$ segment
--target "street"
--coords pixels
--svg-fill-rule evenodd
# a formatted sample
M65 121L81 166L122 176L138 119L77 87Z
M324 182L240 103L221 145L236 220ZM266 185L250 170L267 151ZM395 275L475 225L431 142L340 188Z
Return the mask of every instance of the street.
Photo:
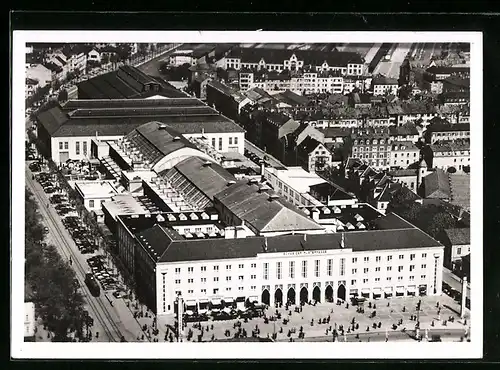
M183 44L178 44L174 47L149 60L141 64L141 63L136 65L138 69L148 75L156 77L161 77L159 70L159 68L163 62L168 61L170 54Z
M450 270L443 266L443 281L449 285L450 285L450 287L459 292L462 292L462 280L450 271ZM470 282L468 282L467 285L466 293L466 297L470 299Z
M48 202L48 198L41 188L41 186L32 179L32 174L27 168L25 174L27 186L29 187L38 203L40 212L44 222L49 230L49 238L54 244L64 260L69 260L70 256L73 262L72 266L75 271L78 280L80 284L82 293L87 304L90 315L94 320L93 332L99 331L101 337L105 337L110 342L119 342L122 334L127 341L136 341L136 335L128 330L122 323L117 313L109 303L102 292L98 298L91 295L85 283L85 274L88 270L86 259L78 250L74 242L62 223L60 218L52 207L47 207Z

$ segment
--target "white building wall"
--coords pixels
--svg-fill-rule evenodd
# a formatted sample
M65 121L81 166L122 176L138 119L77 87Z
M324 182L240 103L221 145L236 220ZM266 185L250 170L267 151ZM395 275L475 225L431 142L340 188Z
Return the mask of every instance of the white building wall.
M187 138L195 137L196 138L202 138L203 136L207 138L207 143L219 152L237 152L244 155L244 132L210 133L204 133L204 134L200 132L195 134L183 134Z
M91 154L91 141L97 137L95 136L89 136L85 137L51 137L51 158L56 163L61 163L61 158L67 154L69 159L76 160L82 160L89 159ZM98 136L98 139L102 141L113 141L123 137L123 134L118 136ZM79 143L79 153L77 153L77 143ZM85 143L86 143L87 152L84 152Z
M445 171L450 167L455 167L458 173L463 172L463 166L470 166L470 151L463 151L464 154L459 154L462 152L453 152L457 154L455 154L444 152L435 152L433 159L433 167L442 169Z
M354 252L348 248L335 250L261 254L254 258L170 263L158 264L156 270L157 292L157 311L159 315L173 313L173 304L177 292L181 293L184 299L196 300L203 299L231 297L231 298L257 296L260 302L264 288L269 290L270 302L273 306L276 288L282 288L284 304L287 299L288 288L295 286L296 302L299 302L301 287L307 287L307 300L313 299L313 288L319 286L321 303L325 301L325 290L328 285L332 285L334 301L337 297L339 284L345 285L347 300L351 289L357 289L360 295L362 289L366 289L371 297L376 288L391 287L395 298L397 287L403 287L403 296L408 295L408 286L415 286L417 296L419 285L423 284L427 285L427 295L441 295L442 281L443 247L433 247L382 251ZM281 279L277 274L277 262L281 262ZM302 274L302 262L306 260L306 276ZM294 263L294 276L290 275L290 262ZM316 276L316 261L319 261L319 274ZM331 259L331 273L327 270ZM263 272L267 263L267 277ZM341 259L343 259L343 274L341 270ZM214 270L214 266L218 266L218 270ZM414 266L411 272L409 266ZM187 268L193 268L192 273ZM398 271L401 265L403 270Z

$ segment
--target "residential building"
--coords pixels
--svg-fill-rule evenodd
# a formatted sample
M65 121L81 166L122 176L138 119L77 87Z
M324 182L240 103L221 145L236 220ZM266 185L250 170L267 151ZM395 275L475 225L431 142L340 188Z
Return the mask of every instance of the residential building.
M413 142L409 141L392 141L390 145L391 145L390 154L390 167L400 168L404 169L413 164L419 161L420 157L420 149L417 148Z
M459 92L451 91L449 92L443 92L440 96L439 94L439 99L442 104L446 106L463 106L468 107L470 104L470 93L468 92Z
M400 126L393 126L389 127L389 131L391 140L396 141L407 141L413 143L417 143L420 136L419 131L416 126L412 123L407 123Z
M39 88L39 84L38 80L35 80L30 78L26 78L25 83L25 97L27 98L33 95Z
M442 87L442 92L465 92L469 93L470 91L470 82L469 78L462 78L455 76L451 76L442 81L443 86Z
M352 157L363 160L368 164L376 169L382 169L389 168L391 159L390 155L391 151L391 147L390 138L388 130L380 128L367 128L365 129L361 129L353 130L352 139Z
M392 170L387 173L391 180L398 183L403 184L408 188L415 193L417 193L418 183L418 169L398 169L396 170Z
M470 139L470 124L466 123L462 124L451 124L446 120L437 117L430 121L430 125L429 125L425 134L427 141L432 144L438 141L452 141L460 139Z
M421 125L426 126L430 123L428 122L437 115L437 110L435 105L430 103L417 101L417 102L392 103L387 105L387 109L390 117L392 118L395 125L400 126L410 122L415 123L420 122Z
M470 255L470 228L454 228L452 229L445 229L439 234L438 238L444 246L444 266L452 270L453 271L461 269L462 261L463 257Z
M119 193L110 181L102 181L98 182L94 181L80 181L75 183L74 186L76 192L80 198L87 211L96 213L98 221L104 221L104 215L101 210L102 204L107 201L110 201L112 197Z
M95 48L94 48L88 52L87 57L87 62L101 63L101 53Z
M446 171L452 167L457 171L460 172L464 171L464 165L470 169L470 140L464 139L456 139L453 141L437 141L430 146L433 155L432 162L432 167L441 169Z
M372 80L372 88L374 96L378 96L388 94L398 95L397 94L399 88L397 79L390 78L383 76L375 76Z
M211 106L232 120L238 121L242 107L246 104L250 103L250 99L246 98L244 95L224 84L216 80L208 82L206 90L206 101L209 106Z
M436 66L435 65L426 69L426 73L430 74L432 80L444 80L452 76L457 76L465 78L470 78L470 67L458 67Z
M296 149L297 165L302 166L306 171L313 172L322 172L328 167L339 165L341 163L341 159L336 156L333 143L324 143L324 144L309 136L299 144Z
M359 54L351 52L326 52L307 50L270 49L262 48L234 48L217 63L224 68L233 68L237 70L244 69L266 69L270 71L276 71L304 69L308 67L316 71L338 71L343 75L363 75L364 71L364 62Z

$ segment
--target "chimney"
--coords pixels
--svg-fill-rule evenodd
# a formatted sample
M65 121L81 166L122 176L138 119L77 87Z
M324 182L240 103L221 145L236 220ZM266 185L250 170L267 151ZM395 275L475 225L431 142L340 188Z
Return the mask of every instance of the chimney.
M237 182L233 180L229 180L231 181L228 181L227 186L230 186L236 183Z
M341 238L340 246L343 250L345 247L345 233L342 233L341 236Z
M181 138L179 136L175 136L173 139L173 141L179 141Z
M203 166L206 167L210 167L212 164L212 162L207 160L208 161L204 162Z

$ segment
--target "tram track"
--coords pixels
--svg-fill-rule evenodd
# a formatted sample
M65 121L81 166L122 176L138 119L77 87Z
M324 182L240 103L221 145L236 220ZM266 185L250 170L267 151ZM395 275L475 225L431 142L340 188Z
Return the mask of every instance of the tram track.
M84 293L91 312L91 316L95 318L103 329L110 342L115 342L120 341L122 336L120 329L107 309L103 301L97 297L93 297L85 283L85 274L87 269L83 266L74 250L71 246L57 222L57 220L46 206L47 199L44 198L36 188L35 183L30 174L26 171L26 181L39 204L39 208L49 229L54 232L53 236L56 241L56 246L60 254L67 259L71 258L75 267L76 277Z

